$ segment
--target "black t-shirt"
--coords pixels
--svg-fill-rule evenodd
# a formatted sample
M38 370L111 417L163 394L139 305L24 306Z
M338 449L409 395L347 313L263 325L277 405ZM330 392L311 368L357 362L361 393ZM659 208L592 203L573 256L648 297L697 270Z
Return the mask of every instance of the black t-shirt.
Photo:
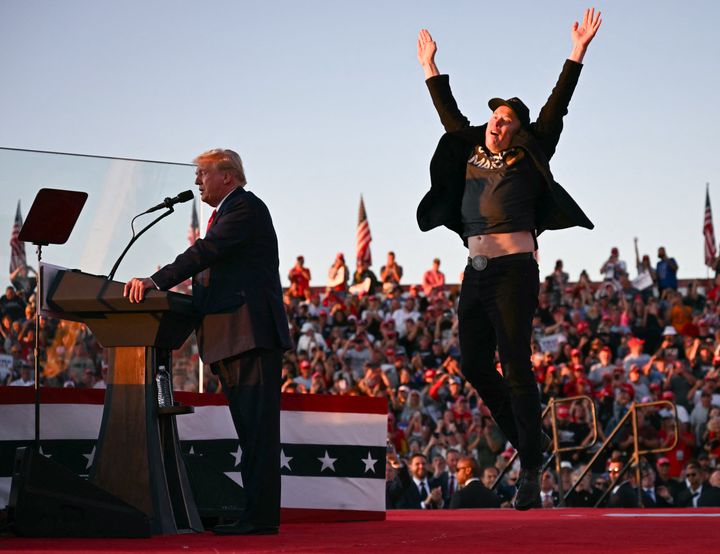
M536 203L541 191L541 179L537 170L522 150L512 150L497 154L488 153L482 146L477 146L468 160L466 168L466 180L462 203L463 236L468 236L519 231L533 231L535 227L535 213ZM507 162L517 155L515 163Z

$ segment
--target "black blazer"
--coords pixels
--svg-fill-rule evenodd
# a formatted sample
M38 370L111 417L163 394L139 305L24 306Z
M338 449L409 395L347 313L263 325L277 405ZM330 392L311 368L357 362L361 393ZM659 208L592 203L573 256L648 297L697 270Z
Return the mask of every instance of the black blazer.
M702 490L698 502L698 507L715 507L720 506L720 488L713 487L707 483L703 483ZM689 488L686 485L677 495L675 498L675 503L677 507L693 507L692 494Z
M151 277L161 290L166 290L192 276L193 280L193 303L203 317L197 331L199 353L205 363L212 363L256 348L289 349L291 345L280 283L277 239L270 214L265 204L254 194L239 187L224 200L214 219L212 227L205 237L198 240L170 264L162 268Z
M430 164L431 188L421 201L417 210L417 220L421 230L426 231L442 225L456 232L462 237L461 206L465 183L466 165L472 149L478 145L484 145L486 125L472 127L469 121L460 111L451 91L447 74L429 78L426 82L435 107L447 132L440 140ZM563 127L563 119L578 80L582 65L567 59L556 85L535 122L527 129L520 129L513 138L510 146L523 149L543 178L545 189L536 206L536 231L538 235L546 229L560 229L576 226L592 229L594 225L568 193L554 180L548 163L553 155Z
M635 508L639 507L637 492L637 489L631 485L629 481L623 481L610 496L607 503L607 507L612 508Z
M643 489L642 493L643 501L643 506L646 508L670 508L675 507L674 502L670 503L664 498L658 494L658 488L656 485L654 488L655 500L653 500L652 496Z
M449 508L454 509L483 508L499 508L501 504L499 496L487 488L479 481L472 481L452 495Z

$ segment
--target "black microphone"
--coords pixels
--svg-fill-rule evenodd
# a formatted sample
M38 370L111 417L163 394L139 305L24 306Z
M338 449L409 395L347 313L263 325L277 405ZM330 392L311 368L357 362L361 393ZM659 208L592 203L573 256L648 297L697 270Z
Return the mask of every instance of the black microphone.
M178 194L176 197L172 198L166 197L163 202L152 207L144 212L145 214L149 213L165 208L170 208L176 204L186 202L191 200L195 197L191 190L187 190Z

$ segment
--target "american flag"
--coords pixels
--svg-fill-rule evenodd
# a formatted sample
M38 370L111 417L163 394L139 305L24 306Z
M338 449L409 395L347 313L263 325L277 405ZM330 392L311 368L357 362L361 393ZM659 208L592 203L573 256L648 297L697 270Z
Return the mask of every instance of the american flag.
M11 234L10 243L11 248L10 273L12 273L18 268L26 265L26 260L25 243L19 240L19 235L23 225L23 221L20 209L20 201L18 201L16 214Z
M195 200L193 203L191 221L188 233L188 239L191 245L193 245L200 235L199 220Z
M704 242L705 264L708 266L712 267L717 253L715 243L715 239L710 200L709 195L709 183L706 184L706 195L703 230Z
M370 243L372 239L366 212L362 195L361 195L357 230L356 235L356 257L357 261L363 261L369 266L372 262L371 258Z

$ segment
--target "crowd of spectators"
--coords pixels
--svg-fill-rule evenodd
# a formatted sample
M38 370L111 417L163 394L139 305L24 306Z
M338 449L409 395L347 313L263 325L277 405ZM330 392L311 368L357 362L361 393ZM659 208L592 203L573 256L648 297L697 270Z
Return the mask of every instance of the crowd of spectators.
M715 487L720 486L720 277L713 282L691 282L678 290L677 262L660 247L656 265L636 254L636 269L632 272L615 247L593 281L586 270L572 283L560 259L541 285L537 312L533 322L532 364L544 404L556 400L557 442L563 447L590 447L563 454L560 475L549 468L542 477L542 504L555 507L602 443L634 403L669 402L638 410L638 443L642 450L665 449L663 453L643 457L642 484L635 483L634 471L623 471L635 447L629 426L617 434L567 500L567 505L594 505L613 482L614 486L602 504L619 505L629 504L640 486L656 505L692 506L713 502ZM407 285L395 254L391 252L377 274L363 262L352 273L339 253L321 283L314 283L301 255L289 273L285 299L295 349L286 354L282 371L283 393L380 396L388 401L388 507L463 507L463 502L451 500L461 484L491 487L499 473L506 472L494 490L502 506L509 506L519 467L505 467L514 452L476 393L461 373L457 326L458 285L447 285L436 258L419 284ZM41 317L39 333L43 384L51 386L104 387L107 368L104 352L84 325ZM33 385L34 280L14 281L2 299L0 384ZM173 356L175 389L198 390L198 352L192 339ZM204 373L204 391L215 392L218 384L209 371ZM424 487L407 497L408 483ZM554 436L549 415L544 421L547 434ZM593 414L597 421L597 441L593 447Z
M640 450L665 450L644 456L642 465L643 484L652 478L660 492L646 493L673 505L693 505L681 491L691 486L689 464L698 464L707 490L720 479L720 390L717 385L720 365L720 278L713 283L690 282L678 291L677 262L660 247L654 267L649 257L636 255L636 270L631 272L615 247L599 269L599 279L594 282L586 270L572 283L560 260L541 284L538 308L533 324L532 363L544 403L555 400L558 443L563 448L586 447L563 455L560 476L550 469L543 475L543 502L547 507L560 504L559 490L566 492L633 403L667 402L638 409ZM456 310L460 286L447 286L437 258L419 285L403 286L402 269L391 251L378 276L368 267L360 264L353 275L339 254L328 274L333 286L313 286L307 270L296 285L297 271L290 271L286 301L297 350L287 354L283 370L283 392L386 397L389 406L388 441L399 462L388 464L388 507L427 507L452 506L451 496L464 475L455 475L458 462L486 486L492 485L514 452L474 390L461 375ZM623 470L633 454L634 442L629 423L612 440L565 502L569 505L627 505L626 487L637 490L633 471L625 470L617 481L616 464ZM495 489L504 505L509 506L518 469L512 466ZM549 415L544 422L548 435L553 433ZM332 278L339 273L349 277L344 283ZM416 488L408 500L407 491L411 480ZM597 442L593 432L593 413L597 422ZM419 500L417 490L428 494ZM612 485L602 502L599 497Z

